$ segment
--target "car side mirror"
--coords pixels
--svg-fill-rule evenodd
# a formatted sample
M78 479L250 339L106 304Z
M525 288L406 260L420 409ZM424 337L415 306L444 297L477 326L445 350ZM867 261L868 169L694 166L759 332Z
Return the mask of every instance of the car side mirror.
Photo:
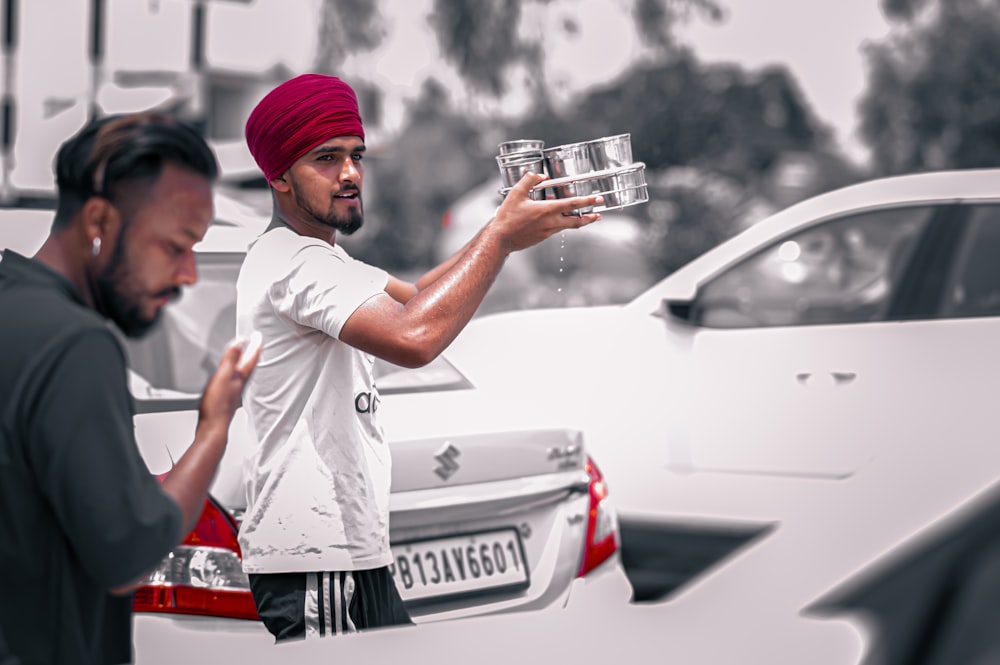
M686 322L690 322L692 309L692 301L686 299L680 300L665 298L661 302L660 310L657 314L664 318L671 317Z

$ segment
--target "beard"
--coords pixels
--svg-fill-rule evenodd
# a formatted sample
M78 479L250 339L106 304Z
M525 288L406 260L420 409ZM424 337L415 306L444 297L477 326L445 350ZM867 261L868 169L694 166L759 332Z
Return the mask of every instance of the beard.
M317 222L348 236L359 230L363 225L363 206L360 189L355 186L349 186L342 189L339 193L353 191L358 195L359 207L351 210L346 214L342 215L337 213L333 208L332 204L326 211L321 211L302 195L293 178L292 183L292 189L295 201L299 208L310 216Z
M137 290L131 277L132 272L130 262L124 250L125 230L128 226L123 226L116 243L114 254L110 263L94 280L94 287L99 311L113 322L129 338L140 338L147 334L159 320L162 307L151 317L145 315L139 305L143 294ZM180 297L180 291L176 286L165 290L157 295L172 298Z

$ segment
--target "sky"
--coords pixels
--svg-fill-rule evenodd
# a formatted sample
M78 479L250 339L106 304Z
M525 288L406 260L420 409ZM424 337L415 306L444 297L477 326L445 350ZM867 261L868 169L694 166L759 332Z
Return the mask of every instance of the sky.
M866 154L856 138L855 104L865 85L865 70L860 48L864 41L883 37L887 30L876 0L718 0L728 10L721 25L697 18L677 28L676 36L704 60L737 62L751 69L782 62L792 70L817 117L832 126L846 154L860 161ZM85 118L84 104L62 111L65 100L85 100L92 93L93 73L86 58L89 1L33 0L21 3L22 25L14 77L20 119L17 161L21 186L30 187L51 176L51 153ZM548 85L556 98L617 76L641 53L624 0L560 0L554 3L526 3L523 23L545 41ZM263 71L280 62L293 71L309 71L317 45L318 11L322 0L210 0L209 6L207 58L213 67ZM461 89L457 73L442 60L432 31L425 22L433 0L380 0L389 35L380 50L350 58L343 68L380 86L394 100L386 105L389 125L401 123L407 100L415 95L429 72L451 91ZM134 69L184 70L190 57L192 0L107 0L107 60ZM99 99L108 112L130 110L162 102L163 91L102 89ZM501 102L465 101L479 111L515 114L530 102L525 90L515 91ZM580 24L580 32L568 35L558 28L569 19ZM63 20L52 22L53 12L59 12Z

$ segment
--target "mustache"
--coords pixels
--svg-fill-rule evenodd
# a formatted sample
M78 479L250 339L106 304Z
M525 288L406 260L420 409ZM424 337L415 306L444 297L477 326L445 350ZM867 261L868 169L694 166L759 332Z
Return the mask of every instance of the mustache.
M164 297L171 301L181 298L181 289L178 287L170 287L156 294L156 298Z
M360 195L360 187L356 185L352 184L348 184L343 187L335 193L335 197L346 193L356 193Z

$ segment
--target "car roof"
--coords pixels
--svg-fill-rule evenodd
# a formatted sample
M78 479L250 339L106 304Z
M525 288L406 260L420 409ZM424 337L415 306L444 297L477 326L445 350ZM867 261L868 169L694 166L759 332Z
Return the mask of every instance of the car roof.
M658 310L664 298L687 300L693 298L699 285L725 269L755 247L767 242L790 234L835 216L903 205L920 205L966 201L1000 202L1000 169L971 169L910 174L875 179L834 190L799 202L768 217L694 259L634 299L627 307L650 312Z

